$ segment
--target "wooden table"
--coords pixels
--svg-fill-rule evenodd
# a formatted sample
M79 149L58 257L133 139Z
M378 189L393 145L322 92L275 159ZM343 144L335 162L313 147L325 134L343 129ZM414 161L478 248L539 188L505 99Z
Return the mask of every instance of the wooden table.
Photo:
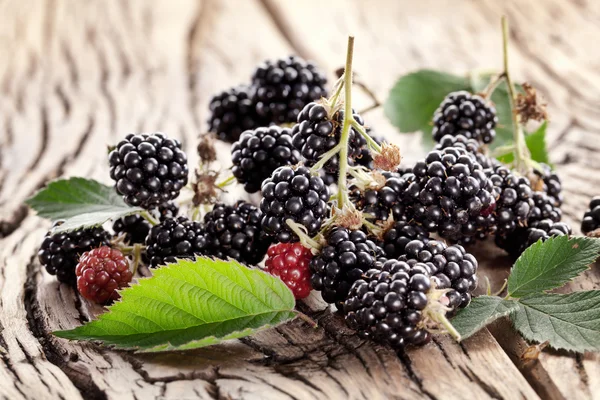
M138 355L60 340L49 335L52 330L77 326L99 310L83 305L73 291L42 271L34 255L49 224L25 209L22 201L53 177L80 175L108 181L104 147L130 131L163 131L181 139L190 154L194 154L195 137L206 128L208 98L217 91L248 80L253 66L263 59L295 53L314 60L330 72L343 65L347 33L356 35L355 70L382 99L400 74L425 67L461 73L476 68L499 68L501 61L500 15L507 14L512 25L512 72L517 81L529 80L544 94L550 106L549 146L565 187L565 218L579 234L578 224L589 197L600 192L600 59L597 52L600 35L600 3L591 0L469 1L327 1L239 0L217 1L174 0L150 1L2 0L0 6L0 395L4 399L133 399L254 398L261 399L416 398L435 399L600 398L600 356L545 351L538 360L524 365L519 359L527 345L514 334L505 320L459 344L444 336L399 358L387 348L360 341L314 297L301 307L320 323L316 331L299 320L238 342L177 354ZM365 116L377 131L400 145L408 161L422 154L418 134L398 135L378 109ZM491 245L477 250L482 264L479 277L488 276L496 288L508 274L508 260ZM571 285L571 289L599 288L600 270L597 266ZM357 95L357 108L368 103Z

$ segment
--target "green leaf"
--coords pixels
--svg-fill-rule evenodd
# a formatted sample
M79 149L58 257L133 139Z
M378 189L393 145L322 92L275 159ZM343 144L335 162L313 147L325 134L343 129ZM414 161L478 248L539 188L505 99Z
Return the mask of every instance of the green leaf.
M548 164L549 162L548 154L545 140L547 127L547 121L544 121L535 132L528 134L525 139L526 140L526 144L534 161ZM514 158L514 152L509 152L499 156L496 158L504 164L509 164L513 162Z
M56 228L57 232L71 230L100 225L110 219L114 219L145 211L141 208L128 206L114 189L97 181L75 177L75 178L55 180L25 202L41 216L53 220L66 220L63 224Z
M525 339L542 343L548 340L550 346L554 348L580 352L589 351L600 351L600 290L574 292L569 294L540 294L521 299L519 310L510 316L515 327Z
M519 257L511 271L508 281L508 294L515 299L560 287L588 268L588 266L596 260L600 251L600 240L586 237L574 237L561 236L548 239L544 242L539 241L531 246Z
M191 349L218 343L225 340L243 337L294 318L296 314L294 310L295 302L293 294L281 280L258 269L250 269L234 261L214 260L203 256L194 260L182 260L157 269L151 278L141 279L139 283L121 291L121 300L108 308L108 312L100 315L98 319L72 330L53 332L58 337L80 340L95 340L120 348L152 352L157 351Z
M459 311L456 316L450 321L454 327L460 334L462 339L468 338L484 327L497 319L507 315L517 310L519 306L517 302L513 300L505 300L495 296L480 296L472 299L471 303L465 308Z

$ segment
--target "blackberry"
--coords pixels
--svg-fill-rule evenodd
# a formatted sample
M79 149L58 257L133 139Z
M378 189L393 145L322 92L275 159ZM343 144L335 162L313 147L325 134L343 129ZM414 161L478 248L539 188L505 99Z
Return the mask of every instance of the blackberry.
M110 176L116 183L116 191L122 195L125 202L130 205L150 209L176 198L183 187L187 184L188 176L187 156L181 149L181 145L179 141L167 138L162 132L153 134L127 135L109 155L110 169Z
M175 262L177 258L188 259L192 259L197 255L209 255L209 241L206 236L204 228L200 222L192 221L185 217L179 217L177 218L168 218L159 224L152 227L146 241L146 255L152 267Z
M318 103L313 102L305 106L298 116L298 123L292 128L293 142L294 147L298 149L303 157L306 159L305 165L310 166L314 165L325 153L335 147L340 141L344 115L344 111L339 109L330 119L325 107ZM366 141L362 135L353 128L349 130L348 153L348 157L352 159L360 157L363 149L366 145ZM325 164L323 168L326 173L336 176L339 169L339 156L335 155ZM355 113L353 115L358 124L365 125L361 116Z
M320 291L323 298L327 303L335 304L339 311L342 311L342 306L352 284L361 277L363 273L370 269L375 268L377 261L383 258L383 250L371 240L367 236L364 232L351 230L341 227L336 227L326 235L327 245L322 248L319 254L313 257L309 265L312 273L311 282L314 289Z
M591 199L589 206L589 210L585 212L581 225L581 230L585 235L600 228L600 196L596 196Z
M310 272L309 263L313 256L311 250L298 243L279 243L270 247L267 252L268 256L265 262L265 267L266 271L275 276L279 277L293 293L296 299L302 299L308 297L312 288L310 282L311 273Z
M101 246L109 246L110 234L101 227L97 227L67 232L62 232L53 234L51 230L47 233L42 243L38 252L38 258L42 266L44 266L49 274L56 275L58 280L61 282L74 285L76 281L75 271L80 255L85 252ZM63 223L62 220L53 224L53 228Z
M395 259L405 254L406 245L413 240L419 240L426 243L429 239L429 233L419 225L412 224L403 220L395 221L392 227L383 234L383 248L387 257L391 259Z
M256 207L244 201L238 201L232 206L217 203L212 210L204 216L204 226L210 254L218 258L225 259L229 257L248 264L257 264L262 260L272 241L261 229L260 225L262 217L261 211Z
M395 260L387 260L380 269L372 269L365 272L362 279L355 281L350 290L344 304L345 319L349 327L356 330L359 336L366 339L371 339L390 346L397 351L402 351L406 345L421 345L427 343L431 337L430 333L425 329L427 317L426 309L430 303L429 294L433 286L430 277L422 272L426 267L417 263L413 268L406 262Z
M263 213L261 224L263 230L269 235L275 237L277 241L282 243L299 241L297 237L287 224L285 220L290 219L306 228L306 233L311 237L317 234L323 221L329 214L329 189L320 177L311 175L310 169L302 166L295 169L289 166L277 168L269 178L264 181L261 189L263 197L260 204L260 208Z
M453 136L462 135L469 139L474 139L483 143L491 143L495 137L495 127L498 121L495 108L490 105L481 97L465 91L457 91L447 95L434 114L433 121L434 126L432 132L433 138L437 143L446 135L451 135Z
M105 246L87 251L82 255L76 268L77 284L78 290L82 296L99 304L103 304L119 298L120 296L117 290L128 286L132 279L133 274L129 267L129 263L121 251Z
M466 238L473 238L486 231L494 222L492 214L495 208L494 187L492 183L485 174L480 164L465 149L449 147L442 150L433 150L426 156L425 160L417 162L413 169L414 179L405 190L404 203L407 208L407 220L413 219L430 232L437 231L442 237L456 241Z
M495 241L497 246L505 250L511 256L516 259L530 246L539 240L544 241L551 237L570 235L572 230L569 225L563 222L555 222L549 219L534 221L527 227L520 227L509 235L497 235Z
M362 192L355 186L350 187L350 196L352 203L356 205L356 208L367 214L366 218L371 221L385 221L391 216L396 220L402 220L405 216L405 207L402 201L404 192L410 183L410 179L403 177L396 173L388 172L381 173L385 178L385 185L378 189L368 189Z
M494 213L495 217L497 230L500 235L508 234L516 229L517 227L526 225L529 217L535 205L533 198L533 193L529 180L524 177L518 177L512 173L509 169L501 165L499 165L491 169L486 170L486 173L496 188L497 190L497 196L496 209Z
M449 147L461 148L474 155L476 159L484 169L493 168L502 165L498 160L485 156L482 152L482 144L474 139L470 139L461 134L455 136L447 134L442 137L439 142L435 145L434 150L442 150Z
M231 150L233 165L232 172L238 182L244 185L244 189L250 194L260 190L262 182L269 177L274 170L281 166L297 164L301 159L299 153L292 144L291 130L286 128L272 127L264 127L246 131L241 135L238 141L234 143Z
M449 246L440 241L415 239L406 244L404 252L398 259L404 261L413 266L417 263L424 265L427 269L423 272L430 276L437 289L451 289L447 294L449 301L448 306L453 310L466 307L470 303L472 291L476 289L478 281L476 274L478 267L478 262L472 254L466 252L463 246L456 244Z
M560 207L563 202L562 186L561 181L559 177L552 169L549 165L543 163L539 163L543 170L543 172L536 169L533 170L534 174L538 176L541 180L542 185L538 190L546 193L549 197L554 207Z
M224 91L216 95L211 99L209 107L210 111L210 116L208 122L210 132L214 132L220 140L232 143L238 140L242 132L262 126L268 125L268 121L261 119L256 112L256 105L252 97L252 89L248 86L241 85Z
M150 223L146 221L143 217L138 214L123 217L115 221L112 228L116 235L125 234L125 241L130 244L139 243L144 243L147 236L151 228ZM169 202L158 207L158 210L160 221L163 221L167 218L172 218L177 216L179 209L175 203Z
M534 190L532 197L534 203L534 207L529 217L529 221L539 221L545 219L549 219L555 222L561 221L562 216L562 212L560 208L554 205L555 204L555 200L543 192L535 192Z
M295 122L298 115L304 106L312 101L328 96L325 87L327 81L325 75L312 63L295 56L292 56L274 61L267 61L256 69L252 77L252 84L255 88L252 99L255 103L258 116L274 124Z

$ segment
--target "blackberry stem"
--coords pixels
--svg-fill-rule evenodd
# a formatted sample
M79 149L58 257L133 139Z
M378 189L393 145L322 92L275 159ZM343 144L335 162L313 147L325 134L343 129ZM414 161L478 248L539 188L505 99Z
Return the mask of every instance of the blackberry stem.
M152 216L148 211L144 211L140 213L140 217L141 215L146 221L150 223L150 225L154 226L160 223L159 222L159 221Z
M317 173L325 164L328 161L333 157L339 153L340 151L341 146L338 144L328 151L322 155L317 163L311 168L311 172Z
M339 171L338 186L337 207L341 209L348 200L347 187L348 150L349 134L353 120L352 105L352 67L354 44L354 37L349 35L348 39L347 56L343 78L344 78L344 117L342 130L339 145L341 146L339 154Z
M286 219L286 223L289 227L298 237L301 244L305 247L312 250L319 250L321 246L317 241L312 238L310 238L302 228L306 229L301 225L295 222L291 219Z
M364 137L367 142L368 146L378 152L381 152L381 146L367 133L365 128L352 118L351 123L353 128L357 131Z
M222 181L215 183L215 186L221 189L227 186L232 183L235 179L236 178L232 175L230 175L230 176Z
M140 244L135 244L133 247L133 256L134 254L133 263L133 275L135 276L136 274L141 261L141 254L145 247Z
M483 90L481 93L484 98L490 99L493 94L493 93L500 83L505 80L506 76L506 72L503 72L499 74L494 76L490 82Z
M298 317L307 323L314 329L318 328L318 323L307 315L297 310L295 310L295 312L297 316Z

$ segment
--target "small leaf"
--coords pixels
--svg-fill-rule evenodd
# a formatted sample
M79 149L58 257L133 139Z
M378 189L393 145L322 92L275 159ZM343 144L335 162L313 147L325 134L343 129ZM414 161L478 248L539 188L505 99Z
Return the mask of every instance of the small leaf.
M108 308L108 312L100 315L98 319L72 330L53 332L58 337L80 340L96 340L120 348L150 351L178 350L196 348L218 343L225 340L243 337L291 319L296 315L294 311L295 302L293 294L281 280L260 270L247 268L235 261L212 260L203 256L194 260L182 260L157 269L151 278L141 279L139 283L121 291L121 300Z
M53 220L66 220L63 224L56 228L56 232L100 225L110 219L115 219L144 211L140 208L128 206L114 189L97 181L75 177L75 178L55 180L25 202L41 216Z
M541 163L549 163L548 155L545 138L547 126L547 121L544 121L535 132L528 134L525 139L526 140L526 144L534 161ZM514 152L508 152L497 157L498 160L505 164L509 164L513 162L514 158Z
M550 346L554 348L580 352L591 351L600 351L600 290L574 292L569 294L540 294L521 299L519 310L515 313L511 314L511 318L515 327L525 339L542 343L548 340Z
M539 241L531 246L519 257L511 271L508 281L508 294L515 299L560 287L588 268L598 257L600 250L600 240L592 238L560 236L548 239L544 242Z
M497 319L507 315L517 310L519 306L517 302L513 300L505 300L499 297L493 296L480 296L474 298L468 306L458 312L456 316L450 321L454 327L460 334L462 339L466 339L474 334L478 331Z

